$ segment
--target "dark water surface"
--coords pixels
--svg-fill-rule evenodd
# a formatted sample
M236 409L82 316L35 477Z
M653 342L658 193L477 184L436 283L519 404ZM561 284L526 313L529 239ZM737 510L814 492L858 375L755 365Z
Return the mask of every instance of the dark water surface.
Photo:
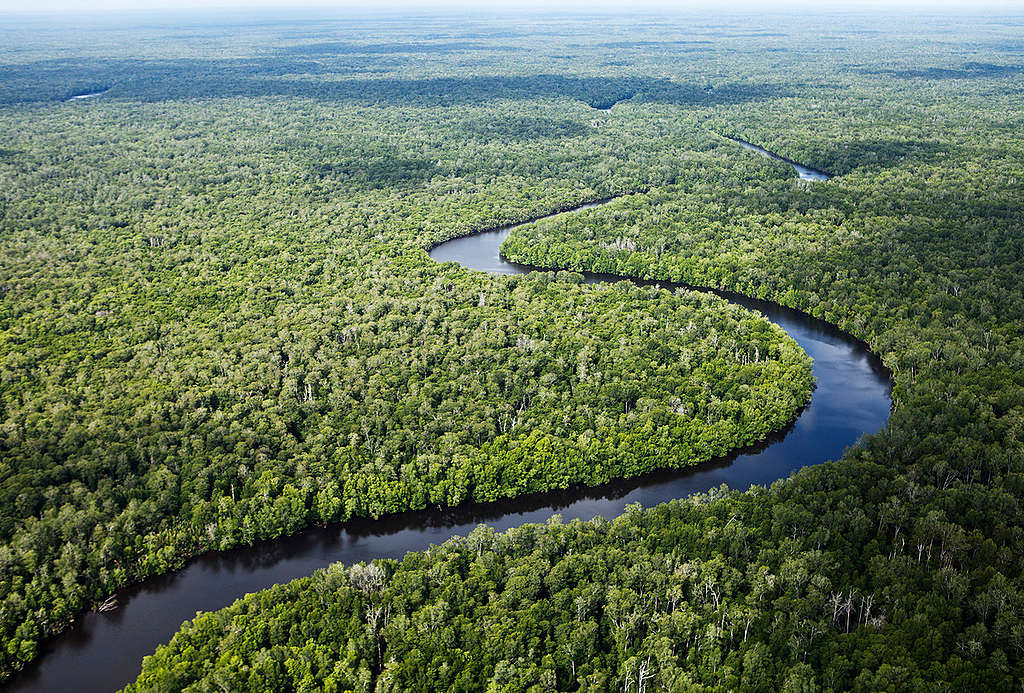
M112 691L137 678L142 658L170 639L182 622L197 612L222 608L245 594L303 576L337 561L351 563L381 557L398 557L471 531L478 523L487 523L500 530L560 514L566 519L618 516L630 502L650 506L724 484L741 489L786 477L799 468L837 458L863 434L876 432L886 424L890 410L890 380L880 361L856 340L823 322L796 311L736 295L720 293L729 300L762 313L785 330L813 357L817 388L810 403L790 428L755 448L689 470L665 471L596 488L578 488L487 504L470 504L447 510L414 511L378 520L355 520L241 548L203 555L175 573L151 579L116 594L120 607L109 613L88 613L67 632L43 647L40 659L11 682L11 691ZM522 273L530 269L500 259L498 247L513 227L455 239L433 249L429 255L440 262L455 261L469 268L494 273ZM613 277L587 275L588 282L618 280Z

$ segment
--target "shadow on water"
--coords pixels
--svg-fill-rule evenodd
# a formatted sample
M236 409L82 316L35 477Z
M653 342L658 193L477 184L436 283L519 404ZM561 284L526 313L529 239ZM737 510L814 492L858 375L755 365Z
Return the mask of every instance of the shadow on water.
M396 558L470 532L480 522L501 530L531 522L543 522L556 512L566 520L616 517L631 503L650 506L727 484L734 488L767 485L803 467L839 458L848 446L885 425L891 408L889 373L863 343L824 322L792 309L726 292L713 291L728 300L761 313L780 326L813 357L817 387L811 401L789 427L760 444L699 466L678 470L664 470L594 488L578 487L490 503L468 503L455 508L412 511L376 520L359 518L342 524L308 529L287 537L196 557L178 572L150 579L116 594L120 607L109 613L90 613L79 619L69 631L44 646L38 660L10 683L9 691L108 691L124 686L139 674L142 658L170 639L183 621L202 611L220 609L246 594L307 575L334 562L352 563L377 558ZM502 274L520 274L534 269L502 260L499 248L515 225L451 240L432 249L429 255L439 262L455 261L467 268ZM625 281L621 277L587 274L587 282ZM637 282L671 288L679 285L662 282ZM578 207L566 214L608 202L603 201Z

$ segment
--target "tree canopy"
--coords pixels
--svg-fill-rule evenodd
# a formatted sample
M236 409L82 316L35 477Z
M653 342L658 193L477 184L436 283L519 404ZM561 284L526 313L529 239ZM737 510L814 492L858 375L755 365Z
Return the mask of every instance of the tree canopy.
M36 657L39 642L122 585L175 568L194 553L287 534L313 523L508 496L692 464L783 427L807 399L812 385L807 357L766 320L710 296L618 285L584 286L580 269L729 289L810 312L864 340L893 371L895 408L889 425L834 462L805 469L769 488L718 490L605 522L529 525L497 536L486 528L403 560L334 567L197 617L146 662L133 690L668 690L1013 689L1024 676L1024 600L1022 276L1022 64L1018 20L821 18L540 21L430 19L199 26L182 35L148 23L119 33L87 25L76 39L43 26L4 52L0 104L0 412L0 626L4 675ZM444 239L624 193L611 205L518 228L503 246L506 255L553 271L499 279L432 262L423 250ZM837 176L824 184L799 181L789 166L739 148L732 136Z

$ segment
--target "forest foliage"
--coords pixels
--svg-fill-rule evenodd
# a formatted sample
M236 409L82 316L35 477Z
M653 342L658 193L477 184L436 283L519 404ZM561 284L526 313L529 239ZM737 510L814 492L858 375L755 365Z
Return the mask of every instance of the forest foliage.
M605 207L516 229L503 251L549 269L606 271L740 291L804 310L863 338L895 373L891 424L835 462L806 469L765 489L721 490L603 522L532 525L496 536L486 528L402 560L333 567L193 619L146 663L134 689L537 690L1012 689L1024 675L1024 458L1021 268L1024 141L1019 21L923 20L905 32L890 21L786 19L753 26L735 20L650 26L622 21L444 25L443 21L361 27L288 25L146 43L139 58L113 58L108 41L82 42L75 64L47 62L58 34L37 33L0 93L3 259L4 550L0 555L6 671L35 656L38 641L125 581L175 567L189 553L292 531L312 522L598 480L696 460L783 425L810 388L806 359L764 321L711 298L618 286L586 287L571 272L498 279L431 262L422 249L448 237L627 192ZM799 182L789 167L740 149L731 135L838 176L824 185ZM53 101L107 86L103 96L65 105ZM684 423L705 421L704 439Z
M651 143L618 162L618 138L565 111L565 99L438 107L426 91L407 84L385 109L339 100L233 98L237 60L207 61L217 81L217 99L167 92L164 77L194 88L206 73L177 58L168 73L160 60L100 61L127 85L150 81L160 97L123 99L115 86L90 99L46 104L46 87L79 79L70 95L107 88L88 59L77 65L32 60L11 68L10 90L26 70L38 104L8 96L3 122L0 342L0 451L0 673L8 674L35 658L41 641L130 582L179 567L189 556L289 534L312 525L585 485L706 462L788 426L811 396L811 361L789 336L760 316L710 295L630 286L591 286L571 272L495 279L431 261L423 251L431 242L655 182L635 174ZM577 85L583 98L596 98L603 80L468 77L488 93L502 85ZM593 144L588 163L557 146L566 140Z

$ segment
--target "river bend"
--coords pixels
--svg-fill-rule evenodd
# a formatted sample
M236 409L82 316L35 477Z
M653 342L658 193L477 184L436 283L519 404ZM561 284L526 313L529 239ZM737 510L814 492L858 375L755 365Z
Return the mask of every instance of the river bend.
M662 471L593 488L575 488L486 504L467 504L453 509L412 511L376 520L359 519L223 552L210 552L189 562L183 569L122 590L116 596L120 607L107 613L90 612L78 620L72 628L42 647L39 658L10 682L10 691L112 691L137 678L142 658L170 639L182 622L200 612L223 608L243 595L307 575L334 562L352 563L382 557L396 558L471 531L480 522L501 530L531 522L542 522L557 512L566 520L616 517L632 502L650 506L726 484L741 489L786 477L799 468L838 458L863 435L876 432L886 424L891 406L889 373L861 342L824 322L788 308L726 292L715 292L728 300L761 313L781 327L813 358L817 386L810 403L791 426L760 445L690 469ZM533 269L502 260L499 246L516 225L450 240L430 250L430 256L440 262L454 261L470 269L494 273L523 273ZM616 281L622 278L587 274L587 282ZM598 205L586 204L564 214Z

